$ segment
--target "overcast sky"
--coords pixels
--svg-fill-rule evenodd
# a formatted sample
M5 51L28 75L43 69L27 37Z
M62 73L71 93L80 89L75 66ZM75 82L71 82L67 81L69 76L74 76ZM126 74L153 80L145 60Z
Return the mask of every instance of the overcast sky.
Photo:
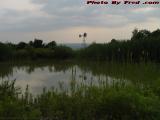
M110 5L87 5L85 0L0 0L0 41L7 42L16 42L23 41L27 42L36 38L42 39L47 42L54 40L59 43L79 43L82 41L78 37L79 33L87 32L88 34L87 42L91 43L92 42L109 42L112 38L119 39L127 39L131 37L131 33L134 28L143 29L147 29L152 31L160 27L160 5L126 5L122 4L117 6L109 4Z

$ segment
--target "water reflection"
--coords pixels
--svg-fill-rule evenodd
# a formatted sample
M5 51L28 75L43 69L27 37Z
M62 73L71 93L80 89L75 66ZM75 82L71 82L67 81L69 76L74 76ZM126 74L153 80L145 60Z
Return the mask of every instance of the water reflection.
M56 88L60 87L60 85L63 85L64 89L74 82L75 82L80 85L83 81L83 83L88 85L97 84L103 84L104 80L107 84L111 85L118 84L116 83L123 85L128 84L137 85L135 86L142 85L153 85L159 83L160 79L160 68L159 64L152 63L144 64L146 63L136 64L129 64L111 63L107 63L103 62L99 63L95 62L77 62L69 61L63 62L65 61L54 62L48 61L44 61L34 62L28 61L26 62L11 62L1 63L0 66L0 79L3 80L12 80L17 79L16 84L22 88L22 90L25 90L27 84L28 85L30 86L30 91L35 94L41 93L43 89L42 90L43 87L50 88L54 86Z

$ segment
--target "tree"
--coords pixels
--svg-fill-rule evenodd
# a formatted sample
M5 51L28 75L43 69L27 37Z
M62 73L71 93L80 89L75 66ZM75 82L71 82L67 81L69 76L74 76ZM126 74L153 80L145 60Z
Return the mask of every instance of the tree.
M12 51L11 47L7 46L7 45L0 42L0 60L4 60L9 59L12 55Z
M42 48L43 46L43 40L35 39L33 43L33 46L36 48Z
M138 29L136 28L132 31L132 35L131 40L135 40L138 33Z
M151 33L152 37L157 38L157 37L160 38L160 29L158 29L156 30Z
M17 49L23 49L28 45L24 42L20 42L19 44L18 42Z
M54 49L57 45L55 41L53 41L49 42L46 46L48 48Z
M151 34L150 31L144 29L144 30L137 31L139 30L137 29L135 29L134 31L133 29L132 36L131 40L144 40L145 39Z
M116 39L112 39L111 42L112 43L116 43L118 41Z

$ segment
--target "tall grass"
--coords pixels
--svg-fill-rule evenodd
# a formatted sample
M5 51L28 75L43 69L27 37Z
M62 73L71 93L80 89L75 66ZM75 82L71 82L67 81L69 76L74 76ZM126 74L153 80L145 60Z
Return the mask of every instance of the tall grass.
M33 96L29 91L29 86L26 87L26 92L21 94L19 89L15 86L15 81L11 82L7 81L2 81L0 85L0 119L4 119L8 120L11 118L22 120L31 119L43 120L47 119L56 120L160 120L160 99L157 94L153 92L152 88L139 88L134 86L128 85L117 84L109 85L105 81L100 83L99 85L92 85L78 84L74 81L72 81L68 90L64 89L63 85L61 84L60 90L52 89L48 90L44 88L43 93L36 96Z

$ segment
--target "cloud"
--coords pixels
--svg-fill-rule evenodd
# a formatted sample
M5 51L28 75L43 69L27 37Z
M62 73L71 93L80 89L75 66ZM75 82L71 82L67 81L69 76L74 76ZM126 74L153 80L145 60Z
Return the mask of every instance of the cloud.
M77 26L88 26L92 27L97 26L114 27L118 27L134 23L146 22L147 21L152 17L153 18L160 18L159 9L160 7L157 5L124 5L122 4L118 6L110 5L105 5L107 6L101 5L102 6L92 5L86 5L85 0L84 1L80 0L66 0L56 1L50 0L44 1L40 0L33 0L33 3L44 5L44 6L41 10L51 15L54 15L58 18L54 21L55 25L55 28L63 28ZM140 1L144 3L145 0Z
M160 5L124 5L122 4L117 6L115 5L87 5L85 0L29 0L1 0L0 9L0 32L18 32L22 33L43 32L47 32L61 30L66 30L70 28L77 28L81 27L94 28L104 28L108 29L113 28L120 28L126 26L133 25L138 25L144 23L148 23L151 19L155 19L158 21L160 18L160 11L159 13ZM146 0L142 0L143 3Z
M133 24L131 23L145 22L149 20L149 18L160 18L159 10L156 10L160 8L158 5L122 5L118 6L110 5L104 5L100 6L94 5L96 6L90 5L86 5L86 1L78 0L63 0L59 1L47 0L32 0L33 5L34 4L40 5L44 5L43 6L40 10L51 16L55 16L55 19L49 18L51 22L52 23L48 22L48 27L46 24L46 30L50 30L61 29L71 27L76 27L85 26L92 27L96 26L115 27L119 27L124 25ZM134 12L138 10L142 10L138 12ZM145 0L141 1L144 2ZM149 9L153 8L152 9L152 10ZM43 28L44 29L45 25Z

